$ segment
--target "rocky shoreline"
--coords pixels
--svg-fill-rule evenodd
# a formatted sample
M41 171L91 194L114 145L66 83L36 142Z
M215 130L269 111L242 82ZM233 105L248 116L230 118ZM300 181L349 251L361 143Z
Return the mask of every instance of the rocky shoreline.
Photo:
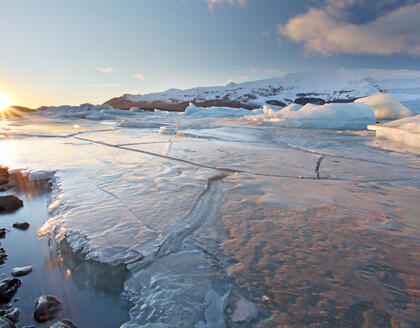
M0 284L0 328L6 328L21 327L25 328L38 327L63 328L75 328L80 325L89 326L77 315L78 305L72 304L72 299L84 296L62 294L62 290L72 289L75 294L79 292L70 286L61 286L57 288L54 284L66 285L71 283L67 280L72 273L70 268L63 269L58 266L65 260L61 255L56 255L51 249L50 241L46 246L46 241L38 238L36 232L41 223L27 218L27 214L32 208L25 209L25 205L33 207L34 198L42 196L47 199L45 190L51 183L42 184L32 181L18 173L9 174L9 169L0 166L0 185L2 192L0 196ZM46 285L37 291L32 287L36 285ZM76 260L73 258L69 260L78 269ZM50 270L56 270L60 274L52 275ZM26 216L25 220L21 220L20 212ZM43 246L39 248L34 245L34 241ZM36 252L38 256L30 256L30 252ZM121 318L119 322L123 323L128 318ZM42 265L42 258L49 259ZM57 277L64 278L61 283ZM115 323L110 323L109 327L115 326ZM42 256L46 249L49 253ZM44 281L39 281L40 275ZM15 264L24 264L19 267ZM18 253L16 248L21 248ZM28 256L22 256L25 252ZM54 290L58 291L56 296ZM85 309L93 312L95 310ZM74 319L78 322L76 326ZM26 194L21 191L26 190Z

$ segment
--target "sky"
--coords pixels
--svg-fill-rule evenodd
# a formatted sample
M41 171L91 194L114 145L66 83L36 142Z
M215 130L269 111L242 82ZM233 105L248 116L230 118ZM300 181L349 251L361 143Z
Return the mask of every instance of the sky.
M267 78L290 72L345 67L349 68L420 69L420 0L106 0L0 0L0 91L12 98L16 104L34 108L44 105L99 103L126 93L141 94L175 88L217 85Z

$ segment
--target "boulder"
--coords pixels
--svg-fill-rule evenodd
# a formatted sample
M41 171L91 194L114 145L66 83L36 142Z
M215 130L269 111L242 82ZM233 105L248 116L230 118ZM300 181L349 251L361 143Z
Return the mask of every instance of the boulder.
M13 227L20 230L27 230L29 228L30 224L28 222L24 222L20 223L21 222L17 222L13 224Z
M28 273L32 272L32 266L27 266L23 267L17 267L12 270L11 274L16 277L24 276L30 274Z
M0 196L0 213L9 212L14 211L22 207L23 207L23 201L16 197L17 196L10 195L6 195L8 196Z
M9 302L18 289L21 285L21 281L20 280L15 278L12 279L8 278L10 279L5 279L0 282L0 301L3 302Z
M57 313L61 310L62 306L61 302L58 301L55 297L51 296L42 295L36 300L35 305L34 315L35 319L39 322L44 322L52 319L56 317Z

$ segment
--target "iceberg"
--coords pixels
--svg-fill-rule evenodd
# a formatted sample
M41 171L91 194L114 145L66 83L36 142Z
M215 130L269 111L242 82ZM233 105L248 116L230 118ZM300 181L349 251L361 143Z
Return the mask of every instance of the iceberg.
M391 120L398 119L414 115L412 111L401 104L393 95L386 93L377 93L370 96L362 98L355 100L355 103L363 103L367 105L372 108L375 114L376 119L381 120Z
M276 112L272 112L264 111L269 114L262 114L251 116L246 116L245 119L262 123L264 125L273 125L294 128L334 129L340 129L357 130L366 129L368 123L375 123L375 116L373 110L368 106L364 104L346 103L335 103L333 104L319 105L307 104L301 108L297 106L293 105Z
M415 116L401 119L384 124L378 125L369 125L368 128L370 130L376 131L376 136L380 138L384 138L408 145L420 148L420 114Z

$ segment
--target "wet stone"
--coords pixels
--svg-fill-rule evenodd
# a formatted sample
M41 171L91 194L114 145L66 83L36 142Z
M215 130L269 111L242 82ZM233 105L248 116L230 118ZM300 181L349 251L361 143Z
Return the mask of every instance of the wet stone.
M4 264L8 256L6 253L5 249L4 248L0 248L0 264Z
M27 230L30 226L31 225L27 222L25 222L21 223L17 222L13 224L13 227L20 230Z
M32 273L32 266L27 266L23 267L17 267L12 270L11 273L13 276L18 277L28 275L31 271Z
M23 201L16 197L17 196L10 195L6 195L8 196L0 196L0 213L11 212L23 207Z
M8 310L4 316L4 317L8 319L14 323L17 323L19 320L20 310L17 308L13 308L9 310Z
M0 192L4 192L12 188L12 186L7 184L3 185L0 185Z
M5 279L0 282L0 301L3 302L9 302L18 289L21 285L21 281L18 279L15 278L11 279Z
M5 228L0 228L0 238L5 238L7 231Z
M34 316L36 320L40 322L44 322L53 319L61 309L62 305L61 304L55 297L42 295L36 300L35 305Z
M15 328L15 326L13 322L6 318L2 316L0 316L0 328Z
M72 322L66 319L65 319L56 323L49 327L52 328L77 328Z

